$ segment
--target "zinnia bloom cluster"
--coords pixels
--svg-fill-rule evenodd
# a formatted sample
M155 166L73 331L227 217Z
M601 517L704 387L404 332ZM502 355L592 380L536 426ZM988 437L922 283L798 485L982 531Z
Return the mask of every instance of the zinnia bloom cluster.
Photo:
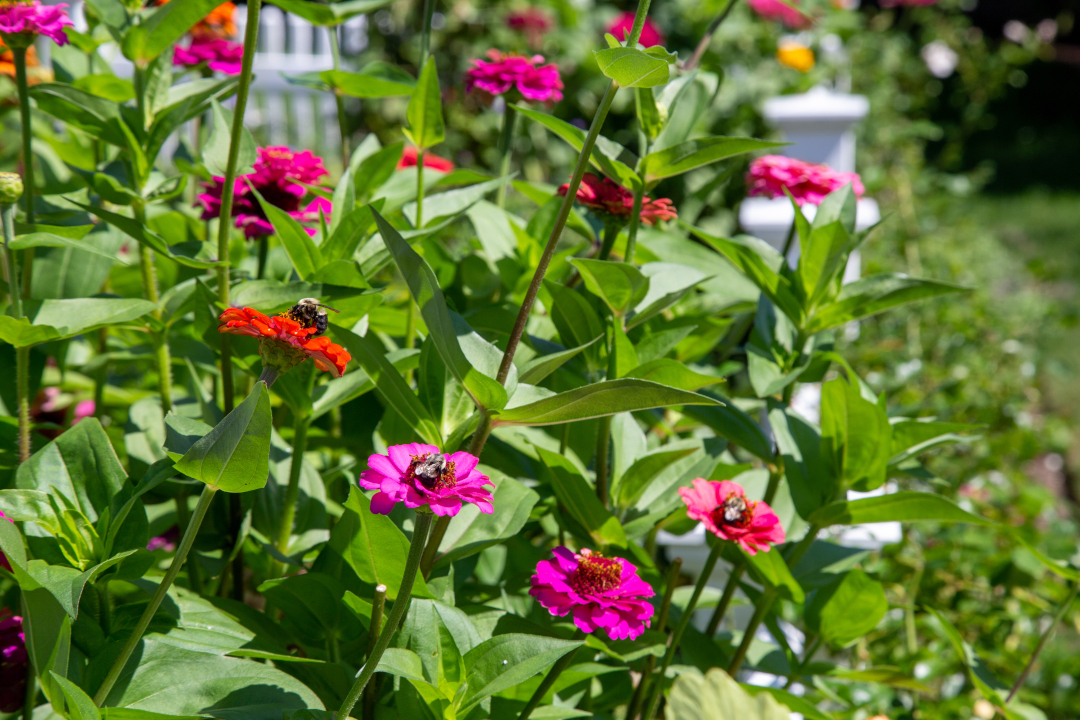
M8 47L28 47L37 35L45 35L60 45L65 45L69 42L64 28L72 26L73 22L66 12L67 4L44 5L38 0L0 2L0 34Z
M654 608L646 599L655 594L651 586L638 576L636 566L621 558L610 558L586 549L577 554L560 545L553 550L553 559L539 562L531 581L530 594L555 616L572 614L575 625L584 632L591 633L599 629L605 630L611 640L637 639L650 624Z
M628 222L633 210L634 194L607 178L600 178L590 173L585 173L577 192L577 201L605 216L605 220ZM658 220L668 220L677 218L676 211L669 198L654 200L644 196L640 217L641 222L651 226ZM559 196L565 196L569 188L569 184L565 184L558 189Z
M264 365L263 379L270 385L280 375L310 358L319 370L329 372L336 378L342 375L351 356L344 348L331 342L327 336L312 337L317 331L316 327L305 328L299 322L284 316L271 317L251 308L230 308L220 315L218 332L252 336L259 339L259 352Z
M543 36L552 29L553 24L548 14L540 8L532 6L526 8L512 11L508 14L506 22L507 26L524 34L530 47L536 48L542 44Z
M837 172L826 166L778 155L768 155L756 159L752 162L746 178L749 196L782 197L786 188L800 206L806 203L818 204L830 193L851 183L857 197L861 197L866 191L858 174L851 172Z
M813 23L812 19L800 10L796 9L799 3L795 0L785 1L781 0L748 0L748 4L753 11L764 19L772 21L778 20L790 29L804 29L810 27Z
M23 707L28 664L28 657L25 645L25 637L20 616L9 615L5 607L3 615L0 615L0 713L13 713Z
M328 173L324 167L322 159L308 151L294 152L286 147L267 147L258 149L258 157L250 174L237 178L234 190L233 213L236 227L243 229L248 239L273 235L274 229L249 185L253 186L267 202L285 211L300 222L314 222L318 220L320 208L327 217L332 209L330 201L318 196L305 207L301 207L302 201L308 191L301 183L312 185ZM206 185L208 191L198 196L198 202L203 208L202 219L219 218L224 178L215 176L213 183ZM309 228L308 233L314 235L315 231Z
M447 159L440 157L429 152L424 152L423 164L424 168L432 169L440 172L447 173L453 170L455 166L453 162ZM409 145L405 147L401 158L396 167L397 171L410 167L415 167L418 163L419 152L417 147Z
M173 59L173 65L189 68L196 68L204 65L211 70L230 75L239 75L242 68L243 47L242 43L224 39L194 37L191 43L188 47L177 46L174 50Z
M467 90L479 89L492 95L501 95L515 88L523 98L533 101L554 102L561 100L563 84L556 64L541 65L545 59L539 55L529 57L503 53L493 48L486 53L489 60L471 59L473 67L466 71L465 81Z
M368 459L368 469L362 472L358 482L362 488L380 490L371 499L371 509L373 513L388 514L399 501L411 508L428 507L433 514L441 516L455 516L461 509L463 502L474 503L482 513L493 514L492 493L483 486L493 485L490 478L477 470L478 458L466 452L461 451L446 455L433 445L413 443L388 447L387 455L373 454Z
M710 532L722 539L735 542L750 555L769 550L771 544L785 542L785 532L777 516L765 502L747 500L742 485L729 481L708 481L698 478L693 481L693 488L680 488L679 493L686 505L688 517L703 523Z
M606 32L612 35L621 42L627 38L632 29L634 23L635 13L628 11L619 15L612 24L608 26ZM642 46L646 48L663 45L665 41L664 35L660 31L657 25L646 16L638 42Z

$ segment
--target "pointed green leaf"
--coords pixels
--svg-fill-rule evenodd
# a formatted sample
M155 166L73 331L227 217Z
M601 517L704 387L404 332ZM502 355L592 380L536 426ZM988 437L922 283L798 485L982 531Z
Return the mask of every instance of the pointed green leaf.
M569 263L578 269L589 291L601 298L615 314L622 316L644 298L649 289L649 280L634 266L628 263L576 258Z
M329 86L345 95L361 98L377 98L410 95L414 92L417 82L410 74L394 65L382 62L373 62L365 65L357 72L330 70L319 73L319 77Z
M669 66L672 61L670 54L658 47L642 50L637 48L620 47L593 51L601 72L622 87L650 88L667 84L669 80Z
M510 633L493 637L469 651L464 657L468 680L463 693L457 701L457 717L464 717L484 699L520 684L549 667L565 654L575 650L582 645L582 641Z
M808 627L833 647L846 647L873 630L890 607L882 586L858 569L853 569L844 573L832 583L817 590L804 609Z
M786 706L782 705L768 692L752 696L724 671L714 667L704 675L697 673L682 673L676 679L667 698L665 713L666 720L789 720L791 712Z
M434 57L429 59L418 80L408 105L406 116L408 127L405 131L409 138L419 149L424 150L440 143L445 139L445 130L438 77Z
M806 324L806 332L814 333L879 313L909 302L959 292L968 292L967 288L941 282L911 278L903 274L883 273L864 278L844 286L834 302L819 307Z
M748 138L715 136L685 141L676 145L649 154L642 159L642 163L648 188L661 179L675 176L712 163L741 154L784 145L785 143L772 142ZM647 92L639 89L638 93Z
M210 135L202 150L202 160L208 171L215 176L225 176L228 156L230 151L233 116L232 111L224 108L216 98L211 103L212 123ZM240 143L238 152L236 170L238 177L252 172L257 156L256 144L249 130L244 126L241 131Z
M249 186L259 201L301 279L306 279L326 263L319 248L301 224L286 212L266 201L249 181Z
M145 62L153 59L173 45L192 27L220 4L217 0L172 0L143 16L140 23L132 27L124 34L121 46L124 56L134 62Z
M680 362L671 358L659 358L638 366L624 375L629 378L638 378L689 391L695 391L703 387L723 382L724 378L698 373Z
M537 446L536 450L540 458L550 472L552 485L561 505L565 510L599 546L615 545L626 548L627 539L620 523L603 505L598 498L595 490L564 455L553 453Z
M943 496L925 492L903 491L886 495L853 500L842 500L823 507L808 518L809 522L822 526L845 525L892 521L907 522L921 521L964 522L991 527L998 526L993 521L967 512Z

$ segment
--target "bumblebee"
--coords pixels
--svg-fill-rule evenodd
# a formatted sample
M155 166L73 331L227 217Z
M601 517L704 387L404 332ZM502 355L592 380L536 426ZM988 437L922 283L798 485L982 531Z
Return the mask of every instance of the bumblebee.
M316 298L303 298L296 304L283 313L284 316L297 322L304 328L310 328L314 327L317 331L310 337L316 337L325 333L328 325L327 310L338 311L325 305L320 304Z
M414 471L414 475L426 485L434 485L440 480L447 470L447 462L444 455L440 453L429 453L418 458L415 464Z

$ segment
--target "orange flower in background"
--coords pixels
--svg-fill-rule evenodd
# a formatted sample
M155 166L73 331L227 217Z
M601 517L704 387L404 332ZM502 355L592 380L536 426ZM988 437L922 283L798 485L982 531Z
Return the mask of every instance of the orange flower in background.
M191 29L190 34L196 39L230 39L235 36L237 31L234 19L236 5L231 2L225 2L209 13Z
M314 327L305 327L293 319L283 316L271 317L251 308L229 308L220 315L219 332L251 336L259 339L259 351L265 368L260 379L271 385L277 377L310 358L320 370L329 372L336 378L342 375L352 356L343 348L324 336L314 337L319 331Z
M39 60L34 46L30 46L27 50L27 55L26 59L27 67L28 83L32 85L45 81L51 80L51 71L41 68ZM6 47L0 46L0 73L14 79L15 75L14 59L12 51Z
M794 69L804 73L808 72L814 67L815 61L815 57L813 52L809 47L793 41L784 41L780 46L777 52L776 57L780 64Z

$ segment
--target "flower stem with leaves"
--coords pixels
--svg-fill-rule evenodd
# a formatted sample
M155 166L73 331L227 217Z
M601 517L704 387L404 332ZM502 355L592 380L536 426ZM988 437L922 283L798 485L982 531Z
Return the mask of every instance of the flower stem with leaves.
M16 73L21 129L23 190L25 221L27 225L35 224L34 193L34 174L32 144L32 134L26 61L28 47L13 43L12 52ZM24 299L31 298L31 289L34 249L28 247L24 252L21 294Z

